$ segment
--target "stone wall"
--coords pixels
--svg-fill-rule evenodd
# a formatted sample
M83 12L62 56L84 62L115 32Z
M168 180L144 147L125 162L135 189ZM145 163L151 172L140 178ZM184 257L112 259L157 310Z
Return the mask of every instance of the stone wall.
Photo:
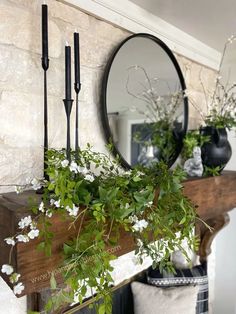
M0 0L0 117L0 193L13 190L14 186L5 185L24 184L33 178L42 176L43 158L43 74L41 66L41 1L35 0ZM56 148L65 146L66 129L64 108L62 100L64 96L64 50L65 40L73 45L73 33L76 29L80 34L82 89L80 95L80 142L82 147L89 141L97 150L104 151L104 139L101 125L99 99L101 78L104 67L113 48L122 40L127 37L129 33L67 5L54 0L48 0L49 10L49 43L50 65L48 72L49 137L49 146ZM210 89L214 80L215 72L181 56L176 56L186 76L187 85L199 103L203 103L204 96L202 92L202 87L199 83L199 73L201 73L206 88ZM17 300L2 281L0 297L0 313L9 314L25 314L25 299ZM190 110L190 127L195 125L196 112ZM141 270L131 265L125 269L136 271ZM123 269L124 278L131 274ZM133 262L130 254L126 261ZM122 273L121 261L118 275ZM4 304L4 300L9 300L8 305ZM74 111L71 119L74 121Z

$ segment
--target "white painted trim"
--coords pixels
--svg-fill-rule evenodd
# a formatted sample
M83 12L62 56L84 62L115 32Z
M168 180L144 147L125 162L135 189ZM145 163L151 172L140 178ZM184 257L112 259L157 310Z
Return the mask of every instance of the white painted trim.
M214 69L218 69L221 55L218 51L210 47L193 37L145 10L128 0L58 0L56 1L67 3L79 8L84 11L99 18L107 21L113 24L123 28L133 33L149 33L160 38L162 40L168 45L171 50L188 58Z

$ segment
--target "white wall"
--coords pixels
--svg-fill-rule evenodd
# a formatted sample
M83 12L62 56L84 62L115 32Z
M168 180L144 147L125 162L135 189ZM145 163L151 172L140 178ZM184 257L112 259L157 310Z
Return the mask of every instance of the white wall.
M215 252L211 253L216 255L209 258L212 260L213 258L215 262L215 270L214 287L211 288L214 289L213 314L236 314L236 268L235 264L236 256L236 247L235 243L236 237L236 209L230 212L230 224L223 229L217 236L214 242ZM229 138L232 148L233 153L231 159L226 168L228 170L236 170L236 134L234 130L229 133Z

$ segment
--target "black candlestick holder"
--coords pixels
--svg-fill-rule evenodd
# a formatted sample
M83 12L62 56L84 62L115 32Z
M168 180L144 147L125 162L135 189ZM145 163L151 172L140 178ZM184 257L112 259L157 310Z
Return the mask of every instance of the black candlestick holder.
M67 138L66 153L68 161L71 162L71 152L70 135L70 117L73 103L73 99L65 99L63 100L64 104L67 118Z
M47 174L46 175L47 161L48 141L48 113L47 94L47 71L49 67L49 61L48 57L42 57L42 67L44 71L44 177L47 181L49 178Z
M74 88L76 95L76 105L75 122L75 159L78 160L79 142L79 94L81 87L81 83L76 83L74 84Z

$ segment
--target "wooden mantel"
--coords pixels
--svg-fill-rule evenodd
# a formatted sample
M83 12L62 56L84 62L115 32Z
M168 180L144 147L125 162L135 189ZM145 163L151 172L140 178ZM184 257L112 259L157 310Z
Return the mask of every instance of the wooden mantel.
M227 212L236 207L236 172L224 172L221 176L215 177L201 178L188 180L184 182L184 192L197 206L197 214L215 230L211 233L203 224L199 224L198 229L201 239L201 244L199 254L202 260L206 259L210 252L211 242L216 234L222 227L230 221ZM17 272L21 274L21 280L25 286L24 294L29 294L34 292L38 292L43 289L49 287L49 283L51 272L54 271L56 275L60 276L60 263L62 259L60 253L63 243L76 232L72 229L68 230L68 226L69 222L61 221L56 215L52 217L52 229L55 234L52 251L53 255L49 258L45 256L43 252L39 252L35 250L35 245L38 240L17 244L14 249L11 262ZM15 193L7 193L0 196L0 247L1 251L0 258L0 266L8 262L9 246L4 242L4 238L14 235L17 231L18 220L25 215L27 211L29 197L36 197L36 201L40 202L40 196L35 194L35 191L29 191L19 195ZM131 236L123 231L119 245L113 249L113 253L119 256L131 251L135 248ZM11 288L11 284L7 281L7 277L3 277Z

